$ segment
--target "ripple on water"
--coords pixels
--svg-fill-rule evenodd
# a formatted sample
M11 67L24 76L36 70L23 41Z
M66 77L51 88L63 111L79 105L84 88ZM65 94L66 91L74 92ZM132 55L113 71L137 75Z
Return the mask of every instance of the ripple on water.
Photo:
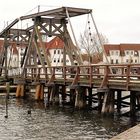
M48 139L57 140L89 140L93 140L94 139L99 140L103 139L104 140L108 139L129 127L131 122L129 118L124 118L124 117L116 119L103 118L98 116L94 111L87 112L79 111L74 111L70 108L65 109L67 108L52 107L48 108L45 110L43 104L39 103L31 102L29 105L29 102L23 100L11 99L10 100L8 106L8 119L4 118L5 114L5 103L1 98L0 103L0 124L1 122L0 129L0 139L5 140L40 140L50 140ZM29 109L31 110L31 114L27 114Z

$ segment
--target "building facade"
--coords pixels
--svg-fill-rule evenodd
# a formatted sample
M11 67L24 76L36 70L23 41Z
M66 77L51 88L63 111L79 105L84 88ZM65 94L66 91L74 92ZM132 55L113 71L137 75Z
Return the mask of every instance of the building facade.
M104 44L104 49L107 57L107 61L105 55L103 55L103 62L107 63L108 62L112 64L119 64L134 63L140 63L140 44L106 44L105 46Z
M46 49L47 53L50 57L51 66L63 66L64 62L64 42L58 37L53 38L51 41L50 40L47 44L46 42ZM67 53L66 55L66 65L71 65L70 59Z

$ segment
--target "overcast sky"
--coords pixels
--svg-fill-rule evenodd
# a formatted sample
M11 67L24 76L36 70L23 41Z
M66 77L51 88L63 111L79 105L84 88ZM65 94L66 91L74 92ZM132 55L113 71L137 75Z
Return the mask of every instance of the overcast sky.
M30 9L31 10L38 6L36 5L41 5L42 10L47 10L49 7L54 8L64 6L93 9L93 15L97 25L99 32L103 33L109 40L110 43L140 43L140 0L3 0L1 1L0 14L0 28L1 30L4 26L4 22L11 21L19 17L30 13ZM86 18L85 17L80 20L75 21L73 25L75 30L76 28L80 33L81 31L80 27L81 28L83 29L85 25ZM80 26L78 25L81 24Z

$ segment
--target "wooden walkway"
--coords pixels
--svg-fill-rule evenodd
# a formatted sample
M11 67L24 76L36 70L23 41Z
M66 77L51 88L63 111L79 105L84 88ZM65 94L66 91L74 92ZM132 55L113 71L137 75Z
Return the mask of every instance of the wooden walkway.
M112 140L140 140L140 124L137 125L127 130L116 136L111 139Z

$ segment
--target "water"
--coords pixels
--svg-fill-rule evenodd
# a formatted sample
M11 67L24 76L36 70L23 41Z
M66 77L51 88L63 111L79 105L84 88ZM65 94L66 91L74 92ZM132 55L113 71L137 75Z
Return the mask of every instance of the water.
M8 110L8 118L5 118L5 101L4 99L0 99L0 140L105 140L110 138L138 123L140 120L139 118L134 119L127 117L119 117L109 118L105 117L105 118L101 117L96 111L81 111L73 110L72 108L51 106L51 107L45 109L43 103L34 102L34 101L31 102L20 99L16 99L13 98L9 99ZM29 110L31 110L31 114L27 114Z

